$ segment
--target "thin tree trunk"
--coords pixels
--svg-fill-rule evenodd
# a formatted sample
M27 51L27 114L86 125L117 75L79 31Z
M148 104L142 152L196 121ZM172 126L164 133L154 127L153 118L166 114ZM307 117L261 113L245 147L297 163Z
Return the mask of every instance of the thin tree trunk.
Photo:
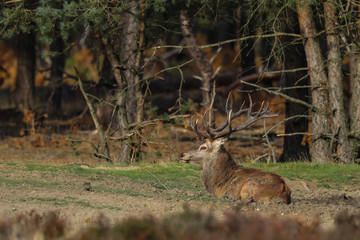
M325 137L329 135L330 130L328 118L328 93L327 78L320 48L320 44L316 37L316 32L314 20L309 0L297 0L296 3L298 14L298 19L301 33L304 39L303 42L310 76L312 95L312 103L316 110L312 114L312 128L313 132L312 145L312 158L314 162L321 163L325 163L329 162L329 153L330 141Z
M89 108L90 114L92 118L96 128L98 131L99 136L101 144L101 150L100 154L96 152L96 156L100 159L104 157L107 162L112 163L112 159L110 154L110 150L108 146L107 140L105 135L100 124L96 115L95 110L87 94L84 89L78 70L75 67L76 74L78 78L78 82L80 89L81 92Z
M15 95L18 108L20 105L26 109L31 109L34 105L34 92L35 72L36 66L35 36L31 31L30 33L22 33L18 35L16 40L17 42L16 53L18 61L17 75L16 80L16 86Z
M205 56L201 49L195 47L189 49L189 52L201 74L202 78L202 88L201 86L202 94L202 105L205 109L209 108L211 101L211 89L213 81L213 70L210 62ZM186 11L181 10L180 13L180 20L182 32L187 46L197 46L197 42L190 25L190 20L187 15ZM213 117L213 113L210 118L211 120ZM211 115L211 110L210 113Z
M116 80L118 85L116 95L115 94L116 100L116 104L118 108L117 115L117 122L118 134L121 136L125 136L129 131L126 109L126 105L127 85L125 78L121 70L121 66L119 61L117 57L114 52L114 50L111 45L108 41L104 40L104 44L106 49L107 56L112 67L114 76ZM131 148L127 141L123 140L121 146L120 153L118 159L117 158L118 163L121 163L125 164L130 162L131 154Z
M325 17L325 24L327 36L328 56L328 68L329 90L329 94L330 110L332 114L332 132L338 134L337 154L341 163L349 163L353 162L354 153L349 138L349 132L346 121L346 116L344 104L343 83L342 66L341 62L342 62L338 35L335 30L336 26L335 17L337 13L333 0L329 0L324 3Z

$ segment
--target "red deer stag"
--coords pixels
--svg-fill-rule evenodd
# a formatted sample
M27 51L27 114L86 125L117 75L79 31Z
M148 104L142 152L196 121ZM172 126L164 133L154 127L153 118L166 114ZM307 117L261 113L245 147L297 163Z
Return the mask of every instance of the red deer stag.
M207 112L204 113L203 120L204 130L198 129L198 121L193 122L194 116L190 119L190 126L195 133L203 139L202 141L188 151L180 153L179 157L182 162L189 163L202 168L201 179L207 191L216 196L229 195L239 199L246 199L257 202L262 201L266 202L275 197L282 199L287 204L291 204L291 191L282 177L276 174L253 168L247 168L237 165L228 152L224 147L231 133L241 130L261 119L277 116L278 115L269 115L268 104L265 107L263 103L258 111L252 113L253 104L251 98L249 108L244 109L244 103L238 112L233 113L232 108L232 102L229 108L229 96L226 105L227 119L219 128L213 128L208 125L206 121ZM245 122L234 128L231 125L231 121L243 114L247 114L247 118Z

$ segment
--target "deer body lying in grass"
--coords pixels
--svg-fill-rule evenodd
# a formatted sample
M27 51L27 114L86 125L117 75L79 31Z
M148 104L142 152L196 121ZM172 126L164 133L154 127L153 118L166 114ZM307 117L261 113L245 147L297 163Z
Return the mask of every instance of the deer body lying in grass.
M203 117L204 130L198 129L198 121L193 122L194 116L190 121L190 126L197 135L204 139L188 151L180 153L179 157L182 162L189 163L202 168L201 179L207 191L216 196L229 195L242 200L246 199L257 202L262 201L267 202L276 197L281 199L287 204L291 204L291 191L282 177L276 174L253 168L247 168L237 165L223 145L228 141L231 133L238 131L247 127L258 120L275 116L277 115L268 115L268 105L265 107L261 106L260 110L254 113L252 110L253 105L251 99L249 108L245 109L242 106L238 112L234 113L228 108L229 97L226 105L227 119L223 125L215 129L208 126L206 122L206 111ZM231 121L242 114L247 114L247 120L238 127L232 128Z

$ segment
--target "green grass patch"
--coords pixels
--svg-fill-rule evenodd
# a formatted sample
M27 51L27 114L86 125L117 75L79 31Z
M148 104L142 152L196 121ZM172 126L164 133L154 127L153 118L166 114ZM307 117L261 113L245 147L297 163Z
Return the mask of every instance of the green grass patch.
M19 164L15 162L14 162L6 162L5 164L9 166L15 166Z
M64 170L74 173L79 176L89 176L90 179L92 175L94 175L105 178L112 177L113 180L121 182L125 179L141 184L147 184L162 190L177 188L183 190L196 190L197 186L201 185L200 177L200 169L186 164L171 163L167 164L133 164L128 166L117 166L119 165L107 166L107 169L91 168L83 168L79 166L70 166L64 167ZM122 170L115 169L118 167L122 167Z
M36 179L13 179L6 177L0 176L0 184L3 183L10 185L23 185L25 184L34 187L49 188L61 185L64 185L64 183L53 182L43 181ZM70 184L69 182L68 184Z
M356 184L360 183L360 165L350 164L351 165L331 164L321 164L298 162L294 162L292 163L272 163L268 164L264 163L244 164L245 166L250 167L254 167L263 169L265 171L273 172L283 176L291 180L301 179L307 181L316 182L319 186L329 188L341 188L342 185L349 185Z
M33 163L25 163L26 169L28 171L41 171L52 172L56 172L60 171L62 167L57 166L53 165L49 165Z
M120 184L129 184L134 183L143 185L145 190L149 186L159 189L159 194L164 194L166 198L178 197L186 200L190 199L194 200L209 201L214 200L203 194L196 195L191 193L198 193L201 191L205 191L200 179L200 172L201 170L189 164L174 163L158 164L105 165L100 167L86 168L77 165L61 166L37 164L23 164L17 163L13 170L16 171L17 166L26 166L26 171L40 171L42 176L68 175L70 177L81 177L95 183L97 178L107 179ZM319 164L298 162L294 163L263 163L241 164L247 167L254 167L262 169L269 172L273 172L292 180L304 180L316 183L320 187L341 189L345 185L360 184L360 165ZM13 179L0 175L0 183L4 183L14 185L26 184L36 187L54 187L58 186L71 185L71 182L53 182L44 180L32 179ZM131 196L138 196L150 198L155 196L151 192L134 189L120 189L113 187L103 186L102 184L93 186L94 190L106 192L123 194ZM166 191L168 190L177 190L175 191Z

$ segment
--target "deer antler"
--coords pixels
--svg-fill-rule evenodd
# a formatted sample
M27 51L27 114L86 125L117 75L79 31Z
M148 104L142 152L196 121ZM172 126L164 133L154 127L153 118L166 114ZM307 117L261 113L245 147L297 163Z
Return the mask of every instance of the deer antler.
M198 122L197 118L195 121L195 125L193 121L195 116L196 115L192 116L191 120L190 120L189 124L193 131L199 136L205 138L209 138L210 136L205 132L201 130L199 130L197 126L198 126Z
M190 126L197 135L203 138L215 139L222 137L229 137L231 133L236 132L245 128L249 126L257 121L261 119L275 117L279 114L270 114L268 102L265 107L263 101L260 108L257 112L252 112L253 107L254 105L249 94L249 107L244 109L244 102L240 108L237 112L233 112L232 107L233 109L233 97L232 92L230 92L227 99L225 108L227 115L227 119L222 125L217 128L211 128L207 123L206 119L208 111L206 110L203 115L203 119L204 130L198 130L198 122L196 119L195 126L193 122L194 116L190 119ZM245 113L247 114L247 119L239 126L232 128L231 123L232 120ZM225 131L222 131L227 127L229 128Z

